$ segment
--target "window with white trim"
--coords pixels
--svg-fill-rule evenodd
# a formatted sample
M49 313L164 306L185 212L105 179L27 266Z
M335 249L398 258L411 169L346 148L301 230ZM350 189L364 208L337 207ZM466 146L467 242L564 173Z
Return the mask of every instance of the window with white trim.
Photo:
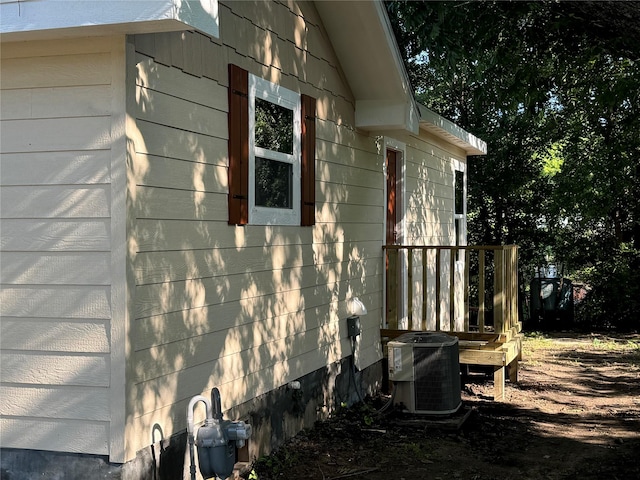
M465 246L466 244L467 223L466 214L466 171L458 166L454 167L454 217L455 239L455 246Z
M300 167L301 133L300 121L301 109L300 97L297 93L253 75L249 75L249 224L269 224L296 225L300 223Z
M238 66L229 65L229 223L237 225L253 224L262 225L297 225L308 226L315 224L315 122L316 100L309 96L295 92L251 74Z

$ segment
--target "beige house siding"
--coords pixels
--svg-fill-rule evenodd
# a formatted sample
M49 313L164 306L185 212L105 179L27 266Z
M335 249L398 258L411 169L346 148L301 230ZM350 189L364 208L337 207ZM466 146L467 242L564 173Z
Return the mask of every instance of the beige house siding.
M110 462L128 462L160 432L164 439L186 428L185 408L192 397L219 387L225 411L320 369L339 374L340 361L353 353L346 329L349 299L357 296L366 306L354 361L361 370L381 360L379 329L383 317L384 277L385 176L384 137L403 142L406 243L453 244L453 161L465 162L465 153L428 133L366 132L355 129L355 101L312 2L221 2L219 40L191 31L113 37L2 43L0 246L2 250L0 401L2 446L109 455ZM316 141L316 226L231 226L227 225L228 165L228 63L294 91L317 98ZM324 387L325 412L336 404L332 384Z
M454 163L459 162L466 164L466 153L461 149L446 143L434 136L423 131L420 138L413 137L407 143L407 183L406 187L407 203L407 222L410 226L408 229L406 243L410 245L455 245L454 224Z
M0 410L3 447L25 448L101 454L109 454L114 430L112 408L112 311L121 311L114 303L113 285L119 269L113 269L112 185L115 133L114 92L118 91L115 67L123 58L114 39L87 38L81 40L8 43L2 44L1 135L1 194L0 245L2 250L0 308L1 315Z
M147 445L154 425L159 425L166 436L186 428L184 411L191 397L217 386L222 394L223 409L231 408L352 354L346 331L347 300L356 295L368 306L356 359L362 369L380 359L379 332L382 291L382 226L384 211L382 160L375 138L354 131L353 101L313 6L272 2L220 4L221 40L212 40L195 32L135 36L136 96L130 111L136 126L127 133L136 150L129 172L135 186L129 214L135 219L130 241L136 282L131 362L134 386L128 408L128 423L134 436L133 451ZM234 63L287 88L317 97L316 226L228 226L227 221L227 63Z
M405 229L402 244L409 245L447 246L456 244L454 221L454 168L466 165L466 152L457 146L448 143L428 132L421 130L419 136L409 135L398 136L404 144L405 157L403 161L404 175L402 193L405 206L404 219ZM450 299L448 288L451 264L449 252L441 252L441 291L439 296L436 295L435 249L427 253L427 276L426 321L427 329L436 330L436 301L440 302L441 312L440 329L448 329L448 319ZM422 254L416 251L412 260L413 295L411 302L413 322L410 326L408 318L401 319L401 328L422 329L423 305L422 291L423 267ZM460 331L463 319L462 313L463 292L460 288L456 292L455 322ZM464 271L464 262L459 261L455 264L456 275L461 276ZM404 258L404 268L408 268L408 260ZM409 305L404 305L405 314L409 309Z

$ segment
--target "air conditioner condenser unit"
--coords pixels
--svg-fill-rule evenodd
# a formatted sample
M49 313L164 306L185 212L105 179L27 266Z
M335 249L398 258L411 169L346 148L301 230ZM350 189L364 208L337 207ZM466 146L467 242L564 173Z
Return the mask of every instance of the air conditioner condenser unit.
M396 403L403 403L410 413L437 414L442 415L455 413L461 405L461 389L458 338L442 333L420 332L412 332L401 335L388 343L389 378L394 382Z

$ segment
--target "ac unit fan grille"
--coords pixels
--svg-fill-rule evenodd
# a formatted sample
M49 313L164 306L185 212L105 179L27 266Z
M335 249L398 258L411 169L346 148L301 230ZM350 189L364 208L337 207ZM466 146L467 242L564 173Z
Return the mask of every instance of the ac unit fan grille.
M445 346L434 348L421 348L415 345L413 350L415 375L415 410L437 412L456 410L461 403L460 388L460 375L456 344L452 348Z

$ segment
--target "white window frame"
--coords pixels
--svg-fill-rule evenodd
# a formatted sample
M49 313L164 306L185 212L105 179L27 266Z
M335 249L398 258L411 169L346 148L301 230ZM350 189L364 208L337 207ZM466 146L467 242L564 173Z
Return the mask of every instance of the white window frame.
M458 160L454 160L452 165L453 183L453 225L454 245L461 246L467 246L467 164ZM465 266L465 251L461 249L458 253L455 264L455 299L454 318L452 318L450 327L455 330L464 329L464 318L462 306L464 302L464 290L461 286L463 282ZM462 172L462 213L456 213L456 172ZM456 230L456 221L459 221L459 230Z
M262 225L299 225L301 217L301 101L300 94L251 74L249 74L249 169L248 173L249 181L249 224ZM256 146L255 141L255 102L256 98L265 100L293 111L293 153L289 154L275 151ZM255 169L256 157L292 164L292 209L262 207L255 204Z
M383 187L386 212L386 201L388 197L387 186L387 167L385 159L388 150L394 151L398 154L396 167L397 195L396 206L397 224L396 228L398 235L396 241L399 245L408 243L406 214L407 210L406 200L407 196L406 187L406 167L407 149L406 144L389 137L384 136L382 144L384 157L382 162L383 168ZM397 304L398 308L398 324L400 329L410 329L411 327L408 323L407 281L408 275L408 256L406 250L400 250L399 261L400 273L398 287L400 300ZM386 295L383 295L382 325L386 325ZM386 239L386 213L383 222L382 238ZM383 275L383 291L387 292L386 275ZM384 272L384 265L381 270Z
M396 177L399 187L396 192L398 198L396 202L397 226L397 234L398 232L397 244L407 243L406 196L406 144L389 137L384 137L383 146L384 156L388 150L394 151L399 155L398 159ZM387 187L386 183L387 173L387 168L386 163L383 159L384 186L383 187L385 200L387 197ZM386 235L386 215L383 224L383 239Z
M467 245L467 167L466 163L456 160L452 163L453 185L453 219L454 245L465 246ZM456 213L455 207L456 185L456 172L462 172L463 184L462 213L460 214ZM455 223L458 219L460 222L460 230L456 232ZM454 238L457 234L458 238Z

